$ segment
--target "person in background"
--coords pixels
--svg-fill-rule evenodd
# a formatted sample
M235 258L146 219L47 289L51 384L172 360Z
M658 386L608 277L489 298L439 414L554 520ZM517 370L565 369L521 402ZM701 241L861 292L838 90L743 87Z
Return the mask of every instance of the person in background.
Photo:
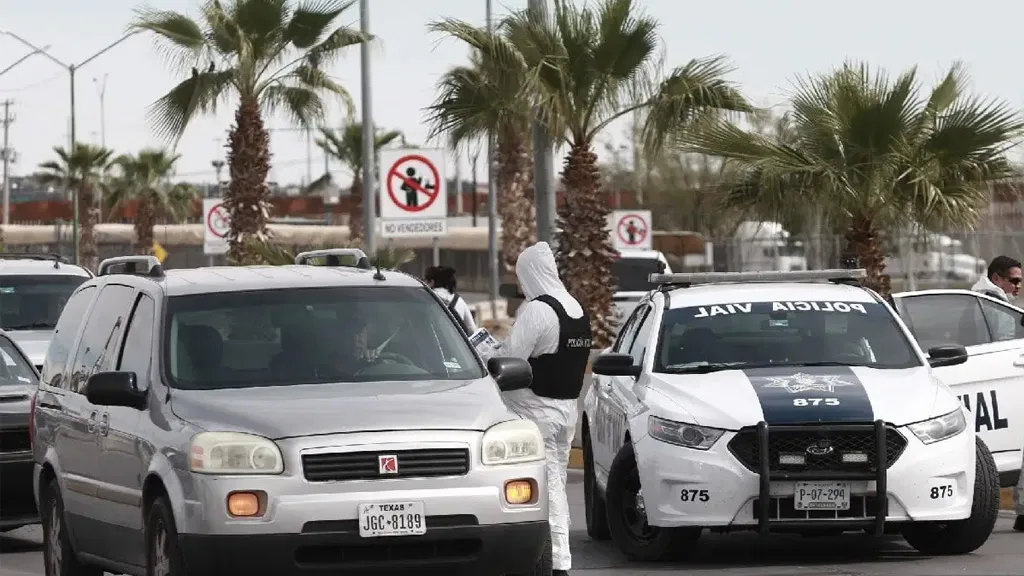
M509 409L523 418L535 422L543 435L547 457L549 512L552 541L553 576L566 576L571 567L569 540L570 517L566 491L568 461L578 418L577 402L582 390L592 342L590 319L578 301L567 290L559 277L553 254L547 242L538 242L521 253L516 262L516 276L526 301L518 310L515 322L503 347L502 355L526 359L533 369L533 382L530 388L501 393L502 398Z
M1018 296L1022 279L1022 266L1021 262L1008 256L1001 255L992 259L987 270L987 276L978 280L970 289L1008 302Z
M470 335L477 331L477 327L471 311L463 298L457 294L456 270L450 267L440 266L435 266L427 269L424 280L446 304L448 308L459 321L466 334Z

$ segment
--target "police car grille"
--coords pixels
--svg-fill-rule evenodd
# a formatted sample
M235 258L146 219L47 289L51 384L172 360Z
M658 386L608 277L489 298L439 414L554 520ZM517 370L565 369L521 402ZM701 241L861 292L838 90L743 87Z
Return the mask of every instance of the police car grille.
M859 520L873 518L876 512L878 500L875 496L861 495L853 495L850 499L850 508L846 510L796 510L793 496L777 497L771 497L769 508L769 520ZM752 509L752 519L758 519L758 512L760 508L760 499L754 499ZM885 513L888 514L888 503L885 503Z
M769 432L770 471L775 472L806 472L823 471L866 472L875 470L876 454L874 433L869 430L854 432L829 432L827 426L801 431ZM735 457L748 469L759 473L761 464L759 455L756 428L743 428L729 443L728 447ZM894 428L886 427L886 460L888 469L899 458L907 444L906 439ZM808 453L808 448L817 445L820 440L826 440L832 451L825 455L818 456ZM784 464L779 461L785 455L805 456L803 464ZM841 456L846 453L866 454L865 461L844 462Z
M0 453L7 453L29 451L31 447L29 428L21 428L0 430Z
M344 452L302 455L303 472L306 480L316 482L421 477L459 476L468 473L470 458L469 449L417 449L411 450L368 452ZM396 472L381 473L380 456L394 456L397 461Z

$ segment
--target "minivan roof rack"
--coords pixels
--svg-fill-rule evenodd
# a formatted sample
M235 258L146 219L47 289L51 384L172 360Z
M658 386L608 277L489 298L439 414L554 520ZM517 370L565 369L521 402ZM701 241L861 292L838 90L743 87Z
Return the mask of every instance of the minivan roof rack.
M10 259L33 260L43 261L52 260L54 263L54 269L59 268L60 264L69 264L69 260L57 253L42 253L20 252L0 252L0 259Z
M165 274L159 259L151 255L133 255L105 259L99 263L97 276L105 276L115 274L124 274L157 278L163 278Z
M368 270L372 269L370 262L365 253L361 250L357 248L334 248L302 252L295 256L295 265L314 265L309 261L319 258L324 258L326 261L324 265L330 267L351 267ZM355 265L342 264L342 257L349 257L355 259Z
M650 282L659 285L661 289L683 288L698 284L748 283L769 282L814 282L827 281L832 283L860 285L859 280L866 278L866 269L836 269L785 271L731 272L715 272L652 274L648 277Z

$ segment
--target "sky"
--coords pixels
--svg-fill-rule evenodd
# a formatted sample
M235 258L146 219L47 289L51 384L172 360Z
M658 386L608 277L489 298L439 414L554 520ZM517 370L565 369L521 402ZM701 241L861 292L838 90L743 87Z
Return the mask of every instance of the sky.
M729 75L752 101L763 106L782 106L796 76L827 71L849 58L896 71L917 65L923 82L933 82L956 60L964 60L972 74L975 92L999 97L1024 108L1024 76L1016 67L1020 50L1019 23L1024 21L1024 3L1010 0L862 0L857 3L815 0L637 0L644 12L659 19L667 65L678 66L693 58L717 54L727 55L737 69ZM443 142L428 142L423 110L434 101L436 80L449 68L467 62L468 50L455 41L426 31L427 23L447 16L485 25L485 0L370 0L370 30L378 39L371 49L372 113L378 127L402 130L410 143L441 147ZM134 36L76 71L76 131L79 141L101 143L121 154L167 143L155 138L146 119L147 107L183 78L165 66L148 36ZM133 0L1 0L0 30L16 33L66 64L81 62L123 36L140 2ZM37 54L0 77L0 101L10 100L15 120L10 126L10 145L18 156L11 173L24 176L53 156L52 147L69 143L70 91L69 72ZM227 105L214 117L204 117L192 123L178 145L178 177L195 182L214 182L213 160L223 156L223 147L234 111ZM282 183L300 183L324 173L324 155L314 145L310 155L306 136L290 129L284 118L271 118L273 167L269 179ZM361 111L360 48L348 49L329 70L347 88ZM31 51L9 36L0 36L0 71ZM151 0L148 6L196 14L199 0ZM453 177L457 158L463 178L470 179L470 164L466 154L448 154L447 178ZM526 7L527 0L493 0L495 16ZM602 139L619 144L624 141L624 125L611 127ZM359 27L357 6L342 14L340 23ZM352 178L333 162L328 166L337 181L346 182ZM338 126L345 121L338 107L329 114L328 125ZM478 179L486 181L486 162L480 160Z

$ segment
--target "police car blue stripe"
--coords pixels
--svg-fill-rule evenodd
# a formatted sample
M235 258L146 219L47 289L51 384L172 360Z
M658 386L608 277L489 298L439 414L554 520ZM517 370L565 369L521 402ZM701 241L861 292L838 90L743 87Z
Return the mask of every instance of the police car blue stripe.
M796 424L873 422L874 418L871 402L861 382L849 367L831 367L769 367L743 370L758 397L766 421L769 425Z

